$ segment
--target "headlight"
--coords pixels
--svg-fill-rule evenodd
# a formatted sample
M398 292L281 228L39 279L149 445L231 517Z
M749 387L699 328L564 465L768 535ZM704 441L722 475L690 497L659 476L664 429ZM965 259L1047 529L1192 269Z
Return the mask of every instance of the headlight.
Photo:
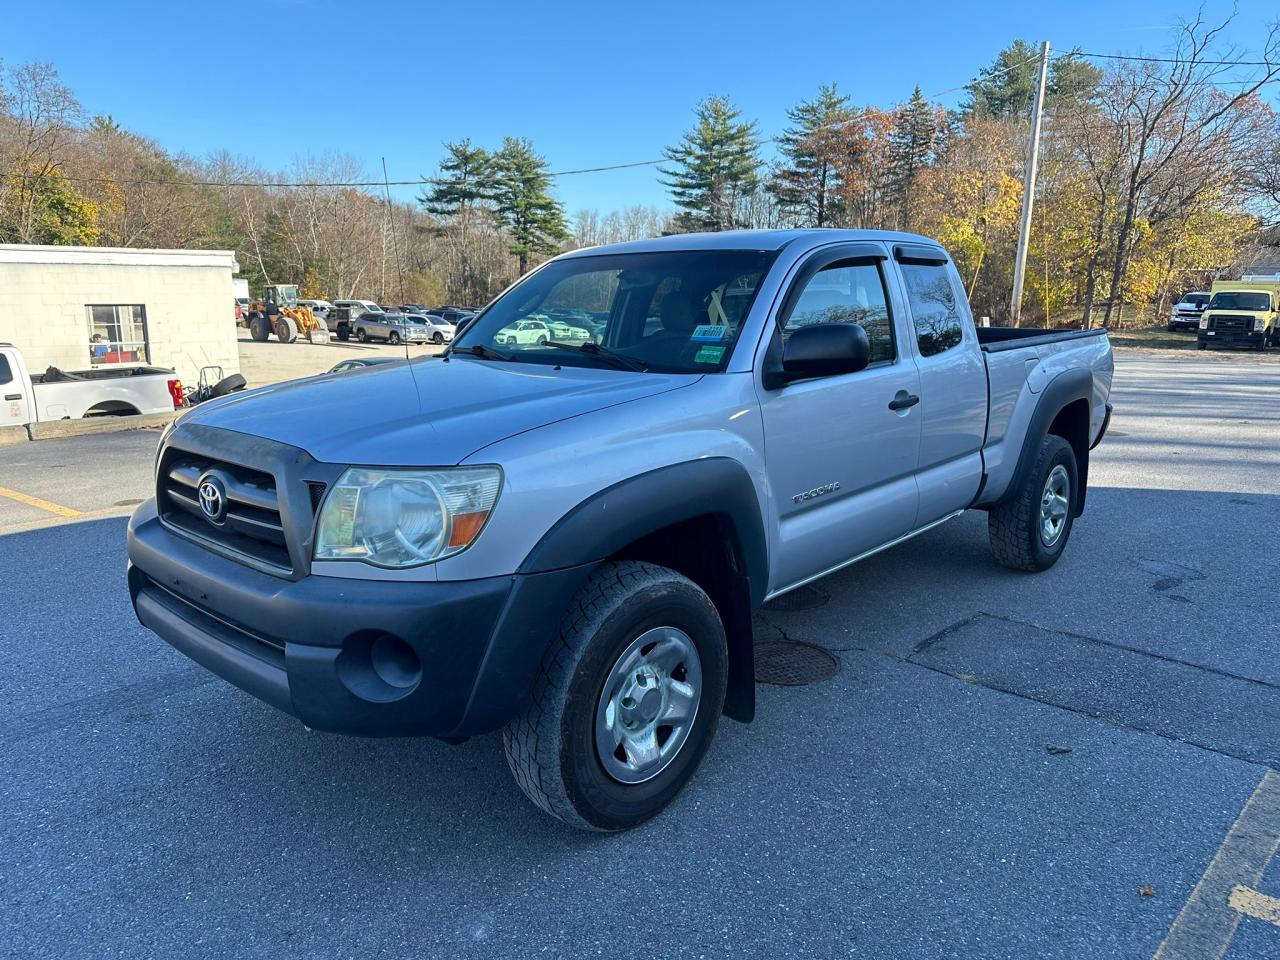
M1199 329L1208 329L1209 323L1209 318L1202 315L1200 318L1198 323Z
M479 536L499 496L502 476L498 467L474 467L428 470L352 468L347 469L327 494L320 511L314 551L315 560L357 560L380 567L403 568L434 562L466 549Z

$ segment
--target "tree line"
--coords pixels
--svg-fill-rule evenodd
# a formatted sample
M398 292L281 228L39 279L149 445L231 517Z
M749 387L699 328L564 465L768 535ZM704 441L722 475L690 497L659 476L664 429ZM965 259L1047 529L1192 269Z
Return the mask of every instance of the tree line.
M955 259L976 312L1001 323L1008 315L1038 51L1018 39L981 70L958 110L947 111L915 89L906 101L888 108L858 104L833 82L788 110L783 133L769 141L727 96L710 96L695 106L693 124L657 166L672 206L568 211L554 193L554 172L528 139L510 136L491 148L463 139L445 144L445 156L412 201L390 201L358 159L335 154L299 158L286 170L272 171L227 151L198 158L171 152L105 116L89 117L50 64L0 68L0 242L234 249L250 283L295 282L311 297L370 297L389 302L482 304L538 262L565 249L686 231L789 227L844 227L910 230L940 239ZM1221 41L1225 25L1196 19L1177 27L1167 56L1092 61L1071 53L1054 58L1050 72L1022 316L1036 322L1117 323L1122 302L1150 315L1183 292L1239 270L1265 244L1280 245L1280 118L1262 96L1280 76L1280 42L1273 27L1242 75L1242 54Z

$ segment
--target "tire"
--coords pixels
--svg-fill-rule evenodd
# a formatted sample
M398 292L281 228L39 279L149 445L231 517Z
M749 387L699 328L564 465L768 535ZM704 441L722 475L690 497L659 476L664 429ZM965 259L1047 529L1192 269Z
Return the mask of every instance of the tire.
M401 341L400 335L395 331L391 331L388 336L388 343L393 346L398 346Z
M517 345L517 338L514 336L507 336L505 343L508 345Z
M1170 322L1167 326L1167 331L1175 331L1178 329L1178 325L1174 323Z
M237 373L224 378L213 385L209 392L207 400L227 395L235 391L244 389L246 386L246 380L242 375Z
M277 337L282 343L292 343L296 341L298 337L298 332L297 327L294 321L287 317L280 317L276 322L275 332Z
M356 338L359 343L366 343L368 340L368 335L364 328L358 328L356 332Z
M438 346L444 344L444 339L443 334L439 333L435 333L433 337L433 343Z
M569 607L546 653L525 707L503 732L507 762L520 788L541 809L569 825L587 830L616 831L636 826L662 811L693 776L714 737L724 702L728 665L726 634L714 604L696 584L670 569L638 561L607 562L588 579ZM682 700L693 720L684 727L669 727L664 741L660 719L636 717L637 728L653 730L656 754L650 766L624 771L628 783L605 767L624 768L630 755L620 741L611 758L598 741L612 742L605 711L606 700L614 704L614 730L624 730L622 694L643 688L637 677L650 667L632 660L674 647L697 651L656 681L649 679L646 695L632 708L664 711L676 703L674 689L684 686L699 692L692 709ZM660 752L670 745L673 752L663 758ZM633 667L621 672L624 657ZM649 703L657 693L660 703Z
M547 344L548 338L544 335L539 335L536 341L536 345L540 346Z
M1048 434L1043 442L1021 488L1010 492L1011 497L989 510L989 539L994 556L999 563L1012 569L1027 571L1044 571L1055 564L1066 546L1073 524L1078 478L1076 459L1072 448L1064 438ZM1052 538L1045 536L1046 510L1053 512L1058 506L1065 510ZM1045 507L1052 479L1056 491L1065 476L1065 503Z
M350 328L345 324L339 324L336 330L337 339L341 342L347 342L350 340L351 334Z
M1207 343L1200 342L1196 344L1198 350L1203 350L1207 349Z
M249 319L248 324L251 338L255 341L260 342L266 342L269 338L271 331L271 326L266 317L259 315L254 315Z

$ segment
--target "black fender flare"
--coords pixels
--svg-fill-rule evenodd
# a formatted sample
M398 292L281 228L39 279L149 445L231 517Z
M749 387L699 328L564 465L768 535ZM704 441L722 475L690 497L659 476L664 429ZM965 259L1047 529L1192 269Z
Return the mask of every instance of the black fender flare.
M1061 373L1048 383L1041 393L1030 419L1016 466L1005 492L997 503L1012 499L1025 481L1053 421L1071 403L1083 400L1089 405L1090 423L1092 418L1093 375L1090 369L1071 369ZM1073 443L1077 462L1077 487L1075 516L1081 515L1084 510L1088 482L1089 442L1087 425L1083 443Z
M734 565L728 587L719 604L730 650L730 669L725 714L744 723L754 717L755 695L752 612L763 604L767 590L768 572L767 539L755 484L744 465L730 458L711 457L665 466L624 480L591 496L560 518L533 548L519 567L518 574L535 575L572 568L592 570L596 564L651 534L684 521L711 515L723 520L735 541L729 545Z

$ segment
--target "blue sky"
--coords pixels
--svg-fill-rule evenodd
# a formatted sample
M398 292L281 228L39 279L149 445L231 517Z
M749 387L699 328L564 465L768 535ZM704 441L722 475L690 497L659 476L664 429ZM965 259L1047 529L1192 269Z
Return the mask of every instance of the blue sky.
M46 0L6 4L0 56L10 62L52 61L90 113L105 113L172 150L201 155L223 146L272 168L284 168L299 154L335 149L354 154L375 174L385 154L392 180L433 173L444 141L466 137L493 146L505 135L528 136L557 171L656 158L687 127L695 101L710 93L727 93L767 137L783 129L786 108L832 80L858 102L887 107L906 98L917 83L927 95L962 85L1014 38L1050 41L1054 49L1157 54L1168 44L1171 24L1196 12L1197 0L1079 0L1069 3L805 3L749 0L622 3L531 2L347 3L334 0L208 0L204 3ZM570 209L668 203L653 168L559 178L556 191ZM1241 0L1229 38L1245 50L1256 53L1268 22L1280 12L1274 0ZM1211 18L1229 13L1231 4L1211 1L1204 7ZM951 107L964 95L953 91L939 99Z

